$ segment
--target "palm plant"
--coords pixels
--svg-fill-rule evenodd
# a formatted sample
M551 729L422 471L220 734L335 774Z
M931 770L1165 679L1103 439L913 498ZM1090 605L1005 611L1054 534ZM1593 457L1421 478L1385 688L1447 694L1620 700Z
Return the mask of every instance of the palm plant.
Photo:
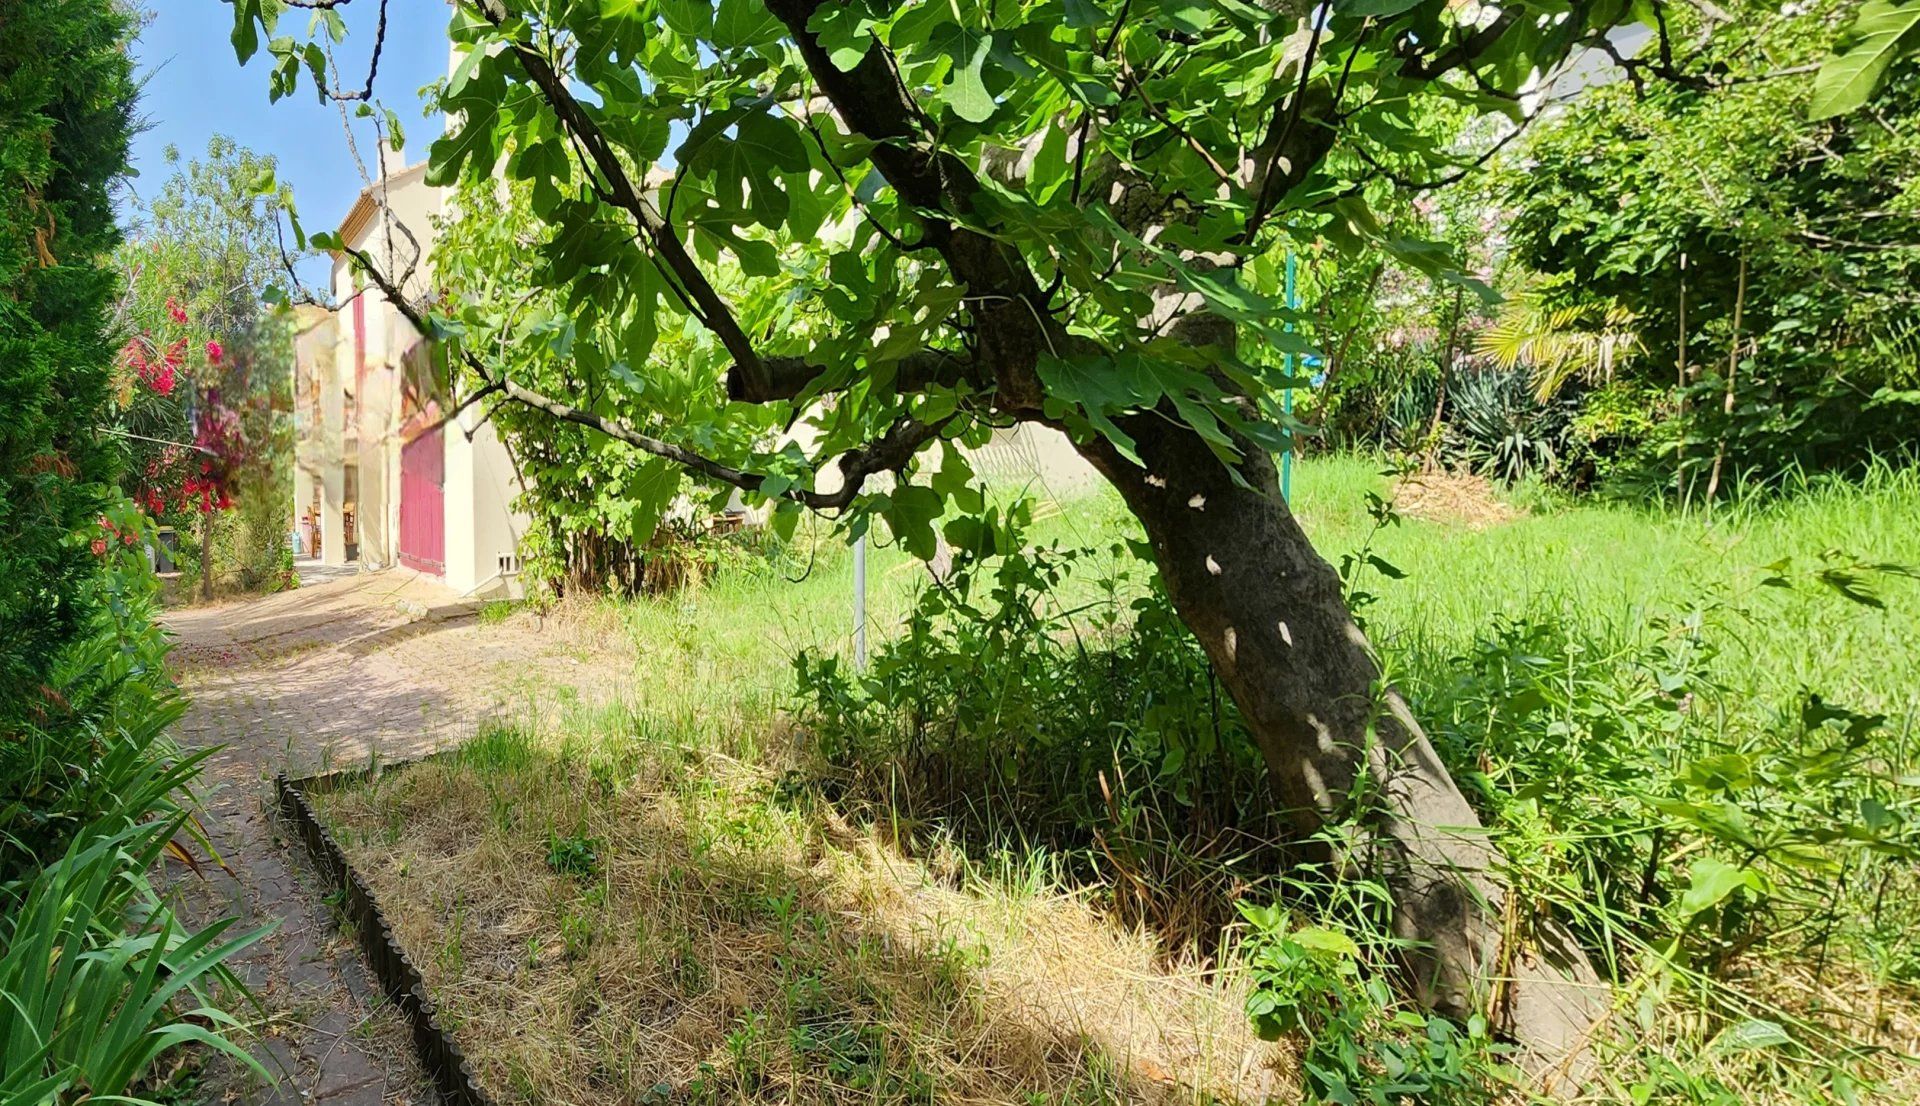
M1478 336L1474 350L1504 370L1529 369L1537 399L1543 404L1551 400L1572 378L1595 384L1612 380L1617 362L1640 347L1633 312L1611 299L1588 296L1564 288L1560 282L1546 280L1509 298L1492 324Z

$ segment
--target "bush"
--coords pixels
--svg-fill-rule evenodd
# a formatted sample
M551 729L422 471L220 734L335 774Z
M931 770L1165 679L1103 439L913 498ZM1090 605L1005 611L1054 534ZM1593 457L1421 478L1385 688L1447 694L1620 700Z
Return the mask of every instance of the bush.
M113 273L98 262L118 239L110 188L125 169L133 90L130 59L122 48L129 30L122 7L91 0L44 0L9 6L0 46L0 239L0 741L47 707L48 677L65 645L82 634L91 614L82 599L96 567L83 533L108 502L117 463L113 444L97 432L110 408L110 374L114 353L106 312L117 291Z
M165 640L152 621L157 585L143 560L152 525L113 490L121 460L108 426L115 347L107 311L120 289L102 260L118 240L111 183L124 172L133 99L128 6L94 0L35 0L6 6L0 49L0 462L0 937L0 1102L134 1101L156 1059L193 1041L240 1054L223 1036L235 1023L208 1002L210 983L235 983L220 965L259 934L227 939L231 921L185 933L146 875L194 824L188 789L205 754L183 756L165 736L183 707L164 670Z
M139 550L143 516L125 504L105 519L136 539L109 547L84 598L93 615L90 635L66 648L49 680L46 709L0 752L0 1007L0 1101L30 1103L130 1094L158 1056L190 1041L214 1046L254 1063L225 1039L236 1023L211 1005L211 984L241 990L222 964L265 931L230 937L231 918L192 933L181 926L145 875L167 853L187 856L197 829L190 790L209 751L183 755L166 735L186 707L164 670L167 640L152 620L158 587Z
M900 805L988 855L1051 853L1064 879L1116 888L1113 906L1129 919L1149 921L1177 940L1213 940L1231 916L1230 888L1282 868L1273 851L1281 829L1267 796L1266 770L1234 708L1219 691L1204 656L1130 545L1117 545L1097 555L1062 547L1021 548L1028 507L1023 503L1006 512L990 510L984 536L972 549L957 549L949 579L922 592L902 634L881 646L867 672L851 672L835 657L805 651L795 661L801 717L838 793Z
M1526 370L1475 369L1455 374L1448 383L1437 441L1433 436L1433 420L1439 384L1435 376L1415 377L1405 382L1389 404L1386 425L1391 446L1511 484L1531 478L1551 478L1560 474L1572 441L1570 430L1574 402L1538 399Z

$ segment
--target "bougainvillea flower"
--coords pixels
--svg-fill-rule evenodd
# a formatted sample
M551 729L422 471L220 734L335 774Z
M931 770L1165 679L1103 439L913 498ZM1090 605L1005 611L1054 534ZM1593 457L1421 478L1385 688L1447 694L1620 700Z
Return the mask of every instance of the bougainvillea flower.
M221 361L224 351L223 346L216 340L208 340L205 346L206 353L209 361L216 364Z

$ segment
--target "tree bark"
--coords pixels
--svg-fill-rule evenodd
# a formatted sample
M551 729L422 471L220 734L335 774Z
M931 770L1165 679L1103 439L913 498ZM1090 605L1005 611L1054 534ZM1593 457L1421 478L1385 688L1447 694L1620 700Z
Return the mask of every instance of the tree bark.
M1497 851L1399 694L1382 683L1379 667L1347 608L1337 572L1317 554L1278 493L1274 464L1261 449L1242 441L1239 483L1195 432L1153 412L1124 420L1145 467L1136 466L1102 438L1078 443L1080 452L1114 485L1143 524L1173 604L1240 708L1269 769L1273 788L1288 818L1304 836L1348 815L1358 815L1371 832L1364 859L1394 893L1394 932L1415 943L1406 960L1418 1001L1454 1017L1487 1010L1497 1025L1503 1020L1540 1068L1581 1071L1585 1040L1607 997L1583 952L1560 931L1519 935L1500 875Z

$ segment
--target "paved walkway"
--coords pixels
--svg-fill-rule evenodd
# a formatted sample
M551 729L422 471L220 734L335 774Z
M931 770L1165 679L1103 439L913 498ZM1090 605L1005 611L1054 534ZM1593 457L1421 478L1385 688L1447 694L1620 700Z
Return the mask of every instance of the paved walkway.
M490 713L521 709L544 692L594 699L613 694L628 662L525 615L483 626L472 603L409 571L332 578L281 595L172 611L163 619L178 639L172 660L193 707L179 729L183 746L220 746L207 765L207 829L228 870L208 866L205 881L176 873L189 915L207 918L237 912L250 926L277 920L278 929L238 963L237 969L261 1002L265 1021L255 1053L280 1079L276 1088L232 1070L216 1072L201 1101L376 1106L434 1101L409 1054L402 1020L380 1001L354 945L344 936L304 855L272 815L270 780L281 769L301 772L415 755L464 739Z

